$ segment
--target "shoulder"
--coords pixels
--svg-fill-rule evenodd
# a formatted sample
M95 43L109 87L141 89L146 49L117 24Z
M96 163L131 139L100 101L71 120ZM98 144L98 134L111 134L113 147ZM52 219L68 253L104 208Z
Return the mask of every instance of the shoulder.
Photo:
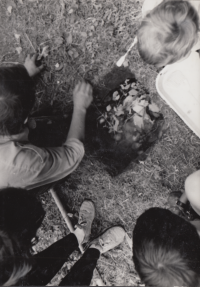
M46 149L45 148L41 148L36 146L29 143L23 143L17 142L15 143L14 143L16 150L18 156L24 158L22 157L26 157L28 161L29 160L32 158L37 158L41 160L42 163L46 157L47 153Z
M21 170L27 170L31 171L32 168L40 164L44 162L47 156L47 152L42 148L40 148L28 143L23 143L15 141L9 141L3 144L0 144L0 165L8 166L11 168L15 168L16 167Z
M83 143L79 140L74 138L71 138L67 140L64 145L75 147L84 148L84 147Z
M0 187L5 187L9 186L25 188L29 186L31 182L35 181L38 175L45 165L47 161L49 162L50 160L46 154L45 150L37 147L30 144L25 144L12 141L0 144L0 175L1 173L0 182Z

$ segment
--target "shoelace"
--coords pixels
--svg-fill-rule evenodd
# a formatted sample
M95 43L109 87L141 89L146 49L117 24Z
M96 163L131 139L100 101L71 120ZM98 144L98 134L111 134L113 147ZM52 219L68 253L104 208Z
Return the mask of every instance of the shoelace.
M85 218L88 212L86 210L82 210L81 214L79 214L79 221L77 225L82 226L82 227L86 225L87 223L87 222L86 218Z
M100 237L99 242L100 246L103 248L105 244L104 243L104 242Z
M78 224L82 226L85 226L87 223L86 219L84 217L82 213L79 218L79 220Z
M105 242L104 243L103 239L99 238L99 243L102 248L106 246L104 245L108 245L112 240L108 240Z

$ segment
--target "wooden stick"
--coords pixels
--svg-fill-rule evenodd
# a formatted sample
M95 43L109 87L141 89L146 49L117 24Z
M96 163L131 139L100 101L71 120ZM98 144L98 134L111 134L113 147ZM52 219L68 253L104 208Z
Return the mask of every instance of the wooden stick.
M51 187L50 192L56 204L62 215L64 220L68 227L71 233L74 232L74 229L67 213L63 205L53 188L52 189ZM101 277L96 268L95 271L99 278L96 281L97 285L100 286L106 286L101 278ZM84 250L82 244L81 245L80 243L79 248L82 254L84 253Z
M17 62L1 62L0 64L6 64L19 65L21 63Z
M62 215L62 216L70 231L72 234L74 231L74 229L67 213L59 198L56 193L53 189L54 188L50 189L50 192L54 200ZM84 253L84 251L82 245L79 245L79 248L82 254Z
M36 49L34 47L27 34L25 33L27 39L29 43L34 51L34 53L36 53Z

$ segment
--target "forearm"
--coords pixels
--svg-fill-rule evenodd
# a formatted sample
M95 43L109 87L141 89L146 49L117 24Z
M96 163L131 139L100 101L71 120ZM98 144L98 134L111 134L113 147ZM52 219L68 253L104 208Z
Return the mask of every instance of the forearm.
M79 82L75 87L73 92L74 112L73 110L72 120L67 138L67 140L71 139L72 138L82 141L84 140L85 132L85 123L86 111L87 109L90 105L93 99L92 93L92 89L91 85L83 81L84 82Z
M84 141L85 133L85 125L86 109L84 108L78 108L74 107L73 116L72 114L72 119L69 131L67 138L67 140L71 138L74 138L79 140L83 142Z

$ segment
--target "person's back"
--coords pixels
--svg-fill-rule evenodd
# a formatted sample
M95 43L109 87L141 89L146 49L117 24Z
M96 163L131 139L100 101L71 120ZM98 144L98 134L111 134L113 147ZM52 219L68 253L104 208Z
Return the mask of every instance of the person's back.
M9 186L26 188L27 189L32 189L55 182L65 177L77 167L84 155L84 149L83 145L85 120L86 111L92 100L92 89L90 85L86 83L79 83L75 88L73 96L74 98L74 110L71 124L67 138L65 142L62 146L53 148L40 148L30 143L28 137L29 130L25 125L29 114L34 104L35 98L33 83L31 77L41 70L35 66L35 56L27 59L24 66L18 65L8 68L0 67L0 175L0 188L4 188Z
M164 287L179 286L191 286L195 287L200 286L200 239L196 230L190 223L178 216L165 209L157 208L152 208L144 212L138 219L133 234L133 260L137 271L142 281L148 286L160 286Z

